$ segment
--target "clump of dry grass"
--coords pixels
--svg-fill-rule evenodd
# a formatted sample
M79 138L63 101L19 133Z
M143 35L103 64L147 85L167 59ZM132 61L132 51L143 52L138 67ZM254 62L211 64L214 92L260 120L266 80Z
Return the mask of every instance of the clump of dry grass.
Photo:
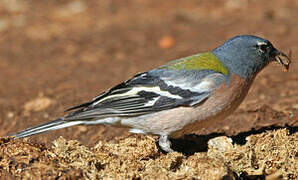
M298 178L297 168L298 166L298 133L291 134L285 129L248 136L246 145L233 145L230 139L224 136L211 139L208 144L208 152L200 152L190 156L186 156L180 153L172 153L164 154L158 151L154 139L147 136L133 136L116 141L112 141L104 143L100 141L93 147L89 148L74 140L66 140L61 137L54 141L52 148L46 148L41 145L33 144L25 140L15 140L8 138L2 138L0 141L0 174L2 177L47 178L55 178L59 177L70 178L85 178L90 179L111 178L132 179L143 178L152 179L180 179L188 178L211 179L220 179L224 177L234 178L238 176L266 176L273 178L293 179Z
M209 148L207 155L211 157L219 159L227 165L228 167L239 175L243 173L247 175L262 175L267 176L269 175L282 177L285 179L294 179L298 178L298 174L297 170L298 166L298 134L297 132L291 135L289 133L287 129L272 131L246 137L247 142L244 146L236 145L232 146L232 148L222 151L217 148Z

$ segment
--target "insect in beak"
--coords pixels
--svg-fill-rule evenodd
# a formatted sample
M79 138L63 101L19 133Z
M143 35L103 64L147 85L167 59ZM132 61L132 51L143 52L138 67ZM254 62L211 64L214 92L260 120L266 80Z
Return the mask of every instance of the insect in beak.
M285 73L286 72L290 69L289 68L291 61L291 57L292 53L293 52L289 51L289 55L288 56L284 53L280 51L276 50L274 50L274 58L277 62L281 64L284 69Z

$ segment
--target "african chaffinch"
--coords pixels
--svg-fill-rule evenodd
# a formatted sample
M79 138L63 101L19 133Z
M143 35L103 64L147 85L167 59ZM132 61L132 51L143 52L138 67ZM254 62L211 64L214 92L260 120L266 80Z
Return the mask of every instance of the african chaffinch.
M222 120L232 113L240 104L248 93L249 88L258 72L264 68L268 63L274 60L278 61L285 69L289 68L290 60L285 54L275 49L269 41L258 37L247 35L233 37L217 48L209 52L198 54L172 61L167 64L146 72L140 73L128 80L110 89L89 101L83 104L73 107L67 110L75 110L67 115L50 122L19 132L13 135L16 139L22 138L51 130L54 130L76 125L87 125L102 124L125 127L129 128L132 133L154 134L159 136L159 145L165 152L172 152L169 136L176 138L191 133L207 124L211 122L215 123Z

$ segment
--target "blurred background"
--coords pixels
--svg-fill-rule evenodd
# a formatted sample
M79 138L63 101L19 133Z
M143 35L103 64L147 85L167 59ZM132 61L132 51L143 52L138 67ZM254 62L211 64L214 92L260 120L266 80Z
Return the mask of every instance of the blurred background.
M87 101L109 88L139 72L145 71L163 64L171 60L201 52L211 50L233 36L243 34L250 34L269 39L277 48L287 53L291 48L294 60L288 73L284 73L280 66L273 63L258 76L248 96L243 104L229 119L215 127L207 128L198 132L200 134L208 134L214 132L225 132L230 135L256 128L273 125L287 125L298 126L297 110L298 106L298 78L296 57L298 52L298 1L292 0L274 0L270 1L262 0L222 0L218 1L202 0L190 0L186 1L174 0L87 0L67 0L47 1L29 0L25 1L15 0L0 0L0 137L40 123L48 121L64 115L64 110L70 107ZM33 137L33 141L48 143L62 135L68 139L76 139L88 145L96 143L99 139L106 140L130 135L125 129L99 126L77 126Z

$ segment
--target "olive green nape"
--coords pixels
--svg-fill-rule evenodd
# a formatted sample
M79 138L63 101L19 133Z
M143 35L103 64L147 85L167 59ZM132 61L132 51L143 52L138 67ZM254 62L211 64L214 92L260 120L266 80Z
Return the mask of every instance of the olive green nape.
M205 53L199 54L183 58L169 62L167 65L160 68L173 69L177 69L196 70L213 70L213 71L221 73L225 75L228 75L228 70L215 55L211 52L207 52Z

